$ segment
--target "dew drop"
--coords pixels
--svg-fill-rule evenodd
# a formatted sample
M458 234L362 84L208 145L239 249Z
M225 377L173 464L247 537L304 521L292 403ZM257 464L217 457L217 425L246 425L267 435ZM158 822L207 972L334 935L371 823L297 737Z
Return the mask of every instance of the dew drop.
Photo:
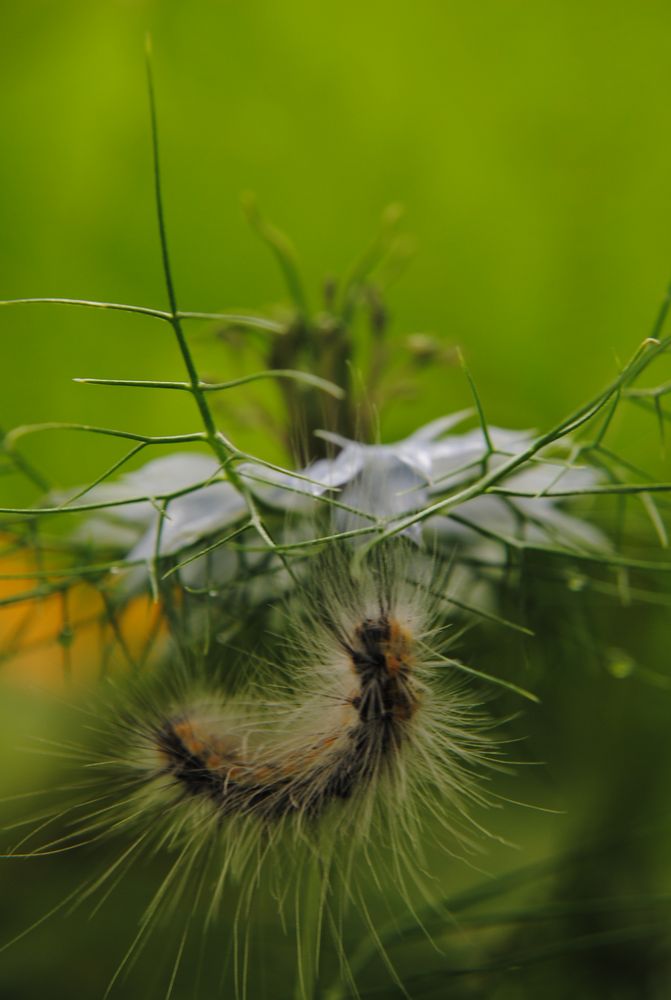
M582 592L588 585L588 578L582 574L576 573L570 576L567 581L567 586L570 591L576 593Z
M636 669L636 663L627 652L616 648L610 648L607 653L607 669L611 676L617 679L626 679L630 677Z

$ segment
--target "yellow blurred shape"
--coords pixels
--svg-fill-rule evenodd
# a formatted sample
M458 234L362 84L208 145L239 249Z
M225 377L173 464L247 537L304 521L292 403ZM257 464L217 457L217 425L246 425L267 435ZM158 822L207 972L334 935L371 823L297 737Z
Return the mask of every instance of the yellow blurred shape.
M0 537L0 544L5 543L6 550L0 557L0 600L9 602L0 606L0 670L4 679L22 686L58 689L70 684L91 683L106 673L131 670L155 656L168 632L161 605L148 594L134 595L117 608L114 604L108 579L104 580L105 590L97 583L76 580L69 584L56 566L47 567L48 556L41 554L40 569L53 569L53 576L36 578L37 561L35 552L6 535Z

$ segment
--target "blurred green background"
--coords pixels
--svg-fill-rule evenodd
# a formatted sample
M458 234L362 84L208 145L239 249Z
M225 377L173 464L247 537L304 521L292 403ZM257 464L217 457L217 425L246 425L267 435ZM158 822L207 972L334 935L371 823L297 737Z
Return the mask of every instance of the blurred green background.
M1 296L57 295L164 305L154 214L143 48L145 31L153 32L168 226L179 300L184 309L261 308L285 296L274 263L242 218L238 195L253 189L267 214L292 235L316 299L324 275L341 273L371 237L382 209L401 200L419 252L389 301L397 333L431 332L463 346L493 423L541 427L602 385L648 332L671 271L671 150L666 59L671 32L668 4L444 2L410 4L165 2L31 2L13 5L3 25L3 155L0 162ZM2 421L79 420L158 432L188 429L194 423L187 400L71 385L72 376L179 378L183 372L170 334L161 324L140 318L37 306L2 312L3 373ZM386 437L470 400L459 371L429 372L420 400L384 414ZM75 448L41 442L34 446L64 483L100 470L100 440L77 439Z
M385 3L369 2L120 0L112 2L30 0L5 6L1 46L0 298L61 295L165 307L154 211L143 36L152 32L169 239L180 307L194 310L263 309L286 298L277 269L239 211L239 193L253 189L266 213L293 238L316 306L323 277L341 274L370 239L384 206L400 200L417 247L415 259L389 298L393 337L422 331L462 346L492 423L544 428L602 387L648 333L671 273L671 109L668 74L671 10L667 2L623 3L579 0ZM519 843L519 852L494 852L487 870L499 872L580 844L616 840L620 846L576 869L557 892L640 896L668 889L669 687L646 679L646 669L668 678L669 606L621 609L601 598L576 598L569 614L585 614L584 636L563 634L564 604L551 592L535 594L544 638L530 654L507 636L483 641L483 661L501 659L536 678L545 702L519 723L530 739L526 757L549 761L543 772L511 782L509 795L565 810L563 816L506 811L496 829ZM161 394L72 385L71 377L183 378L180 359L168 328L147 318L40 305L0 310L1 426L48 420L78 421L152 433L178 433L199 427L189 400ZM490 979L438 979L417 986L417 995L517 998L547 997L668 997L668 949L657 938L657 924L617 946L565 948L547 964ZM55 918L24 945L0 957L0 997L72 996L81 974L83 997L101 996L122 945L109 940L127 921L114 907L103 932ZM420 394L389 406L382 414L383 437L392 441L428 419L470 403L468 388L458 367L435 365L423 371ZM69 867L0 869L5 884L2 927L24 926L70 890L75 861ZM32 438L27 451L61 486L88 480L120 454L114 443L65 436ZM8 794L51 780L50 764L29 764L12 748L51 711L20 694L5 693L2 726ZM604 667L603 651L623 648L643 670L617 680ZM659 462L659 442L651 422L632 443L641 461ZM217 376L226 377L226 363L190 329L196 352ZM228 428L238 441L274 458L262 434L243 426ZM570 922L545 934L532 925L544 942L577 941L583 926ZM3 505L27 499L21 486L2 479ZM174 994L187 1000L217 995L211 983L194 992L181 983ZM141 973L120 988L124 997L148 996ZM448 874L456 888L480 878L455 864ZM426 957L410 953L402 972L412 976ZM291 969L291 940L276 960ZM267 996L291 996L275 984L269 982Z

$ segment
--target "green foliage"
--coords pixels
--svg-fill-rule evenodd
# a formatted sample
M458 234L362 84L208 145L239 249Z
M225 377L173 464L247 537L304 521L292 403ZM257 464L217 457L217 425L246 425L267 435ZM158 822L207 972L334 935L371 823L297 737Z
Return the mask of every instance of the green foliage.
M523 763L548 762L495 784L503 808L495 833L520 845L525 863L518 867L509 847L492 848L484 863L488 877L436 852L426 860L434 891L409 914L392 889L357 869L371 913L349 912L339 932L352 969L349 981L332 951L315 967L315 883L306 890L303 927L289 922L281 938L272 899L259 893L248 956L251 996L347 996L354 981L364 996L524 997L661 997L668 974L668 626L668 491L668 297L649 333L651 307L668 278L668 226L661 212L671 152L660 123L669 14L662 3L615 13L604 4L552 4L538 11L496 2L471 7L427 2L415 6L176 3L90 5L71 0L57 6L39 2L12 13L7 62L10 143L0 168L3 292L2 306L4 393L1 475L3 526L39 556L43 529L59 564L31 568L26 592L0 596L3 606L61 594L63 664L68 668L76 635L66 605L73 582L87 582L104 596L103 617L123 647L108 571L132 567L119 556L76 547L59 525L77 511L110 511L109 501L87 503L87 491L145 460L148 447L205 445L248 504L244 521L169 560L160 559L160 529L150 575L154 594L166 599L173 581L193 559L227 545L243 554L264 550L289 571L334 534L292 540L237 470L253 456L270 475L328 450L308 433L321 425L368 440L401 438L436 415L474 402L488 451L465 485L404 516L355 529L368 548L441 512L506 549L503 607L478 610L486 626L473 633L467 662L454 665L503 685L501 715L518 711L517 692L541 700L509 725ZM120 960L107 947L110 936L142 921L143 889L156 884L160 859L88 922L84 913L65 919L73 884L90 877L100 857L37 858L50 871L33 905L2 909L4 940L51 910L54 915L2 956L1 988L14 997L103 993ZM599 554L558 537L542 541L502 533L461 518L457 504L488 493L509 503L535 495L505 484L506 475L548 460L546 448L564 442L551 493L596 514L618 544ZM163 943L152 942L124 996L212 997L239 957L237 921L225 913L210 945L178 967L185 941L166 928L174 977L153 975ZM6 826L36 815L21 796L62 779L54 758L36 766L15 752L18 731L44 732L68 753L72 721L41 702L9 692L2 711L3 753L15 762L7 778ZM155 38L164 184L154 148L160 227L156 246L140 48L147 26ZM394 282L411 252L394 206L363 254L376 214L401 196L420 244L418 259L398 287ZM501 424L541 427L521 453L497 452L488 428ZM243 203L258 244L238 213L236 194L250 186L294 237L297 250L248 196ZM561 492L562 471L586 463L601 470L601 482ZM35 498L73 483L87 485L36 515ZM165 522L171 502L191 489L147 496ZM21 878L14 861L0 871L10 900ZM271 249L287 290L266 264ZM304 939L296 987L293 950ZM278 971L269 979L262 963L270 954ZM72 429L76 447L54 445ZM239 645L253 647L254 622ZM69 835L65 818L53 839Z

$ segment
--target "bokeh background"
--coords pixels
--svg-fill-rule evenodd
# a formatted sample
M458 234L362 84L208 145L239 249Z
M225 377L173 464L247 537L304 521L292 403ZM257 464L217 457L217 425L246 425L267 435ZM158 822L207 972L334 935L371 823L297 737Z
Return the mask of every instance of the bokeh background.
M664 0L633 4L578 0L384 3L282 1L148 0L31 0L5 6L1 46L0 297L71 296L165 307L154 210L144 56L145 32L152 33L169 238L180 307L193 310L266 309L287 298L273 260L242 217L239 193L252 189L266 213L292 237L316 306L324 277L341 274L371 238L385 205L401 201L417 252L389 297L391 332L401 352L408 334L425 333L463 349L493 424L545 428L608 382L649 331L671 274L671 110L668 75L671 11ZM610 920L623 897L645 899L669 890L668 824L669 608L660 582L656 603L623 608L602 596L574 595L569 609L553 589L535 588L530 612L542 626L542 640L523 651L516 639L489 634L481 640L484 662L501 660L539 684L544 704L524 715L525 757L548 762L510 783L509 795L561 811L558 815L510 809L494 824L518 849L493 849L484 867L496 875L535 859L551 859L579 846L588 853L535 899L600 898ZM183 378L176 346L163 324L139 317L40 305L0 311L1 426L49 420L77 421L151 433L177 433L198 427L189 399L167 395L73 385L72 377ZM530 920L516 938L550 953L511 972L445 979L450 961L416 987L419 996L566 997L668 997L668 948L659 932L660 914L625 918L621 939L581 943L586 930L609 934L591 912L552 923ZM101 996L114 964L112 941L129 922L121 903L96 925L57 916L0 958L0 995L13 999L52 996ZM64 725L53 705L8 688L0 710L7 795L51 781L53 763L23 753L23 735ZM423 368L418 392L392 400L381 414L382 437L391 441L431 418L470 403L468 385L447 351L443 360ZM7 937L48 909L71 887L78 859L55 865L2 865L1 931ZM31 439L26 452L63 487L95 477L120 453L112 442L65 436ZM640 465L669 470L654 425L634 422L617 429ZM233 361L191 327L195 351L208 371L225 378ZM244 415L236 439L269 458L278 458L277 446ZM290 996L292 947L289 939L274 957ZM0 479L2 506L28 500L23 485ZM457 891L482 877L456 864L447 873ZM428 969L424 952L400 956L403 975ZM149 995L141 970L121 988L126 997ZM217 996L207 979L196 991L176 985L180 998ZM274 981L266 984L267 996L285 996Z

